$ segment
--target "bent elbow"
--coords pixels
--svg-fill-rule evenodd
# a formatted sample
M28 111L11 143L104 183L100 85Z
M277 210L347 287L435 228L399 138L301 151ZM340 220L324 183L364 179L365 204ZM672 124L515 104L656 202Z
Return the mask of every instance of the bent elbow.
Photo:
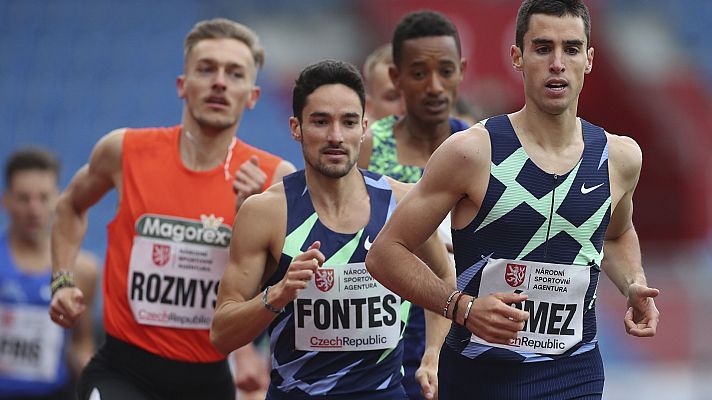
M209 334L209 338L214 348L224 355L228 355L236 348L231 348L230 344L227 339L227 335L221 332L221 328L216 327L217 315L213 320L213 324L210 329Z
M367 253L365 261L365 265L367 270L372 277L380 281L380 275L381 269L379 264L378 253L378 249L374 250L375 244Z
M224 355L230 354L229 353L229 351L225 351L225 348L223 343L220 337L215 331L216 330L211 329L209 335L210 341L214 348L219 352Z
M55 214L60 215L65 215L71 213L76 213L72 204L71 199L67 193L62 193L58 198L55 204Z

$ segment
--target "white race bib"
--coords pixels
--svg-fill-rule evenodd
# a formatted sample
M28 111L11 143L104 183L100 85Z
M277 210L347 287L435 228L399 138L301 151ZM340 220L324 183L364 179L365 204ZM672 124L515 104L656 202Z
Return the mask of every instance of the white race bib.
M228 255L228 248L180 242L136 236L133 244L130 261L128 281L128 297L135 320L141 324L167 327L193 329L209 329L213 316L219 281L226 267Z
M53 382L56 378L63 349L63 329L52 322L49 316L47 307L24 305L16 305L0 304L0 374L10 377L39 382Z
M368 272L363 262L344 265L323 267L318 269L314 280L310 281L305 289L300 292L294 303L295 345L297 350L308 351L362 351L395 348L400 338L400 311L401 299L374 279Z
M514 344L510 346L490 343L473 334L470 341L507 349L544 354L561 354L581 341L583 332L584 298L590 282L590 266L552 264L517 260L489 259L483 270L479 292L481 296L499 292L516 292L527 295L528 299L521 304L514 304L515 307L529 312L529 318Z

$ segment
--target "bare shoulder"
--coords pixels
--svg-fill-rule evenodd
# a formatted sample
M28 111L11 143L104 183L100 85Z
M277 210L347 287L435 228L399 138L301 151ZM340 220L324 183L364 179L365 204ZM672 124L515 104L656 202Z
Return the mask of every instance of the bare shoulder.
M248 220L253 221L267 221L267 217L272 222L277 217L283 215L286 220L286 196L283 183L279 182L270 187L262 193L253 195L247 198L238 211L236 219L236 224L238 218L242 221ZM273 225L271 224L263 224L266 225Z
M452 135L437 148L426 165L424 178L439 185L451 186L472 181L474 175L489 171L490 157L490 150L489 135L484 126L478 124L463 131Z
M238 210L237 214L234 220L233 233L231 244L230 256L233 261L248 259L262 253L271 254L274 259L278 261L287 227L287 207L286 196L283 183L279 182L261 193L248 197Z
M391 188L395 197L397 203L405 196L405 195L415 184L401 182L387 176L385 177Z
M95 147L95 151L102 151L110 155L119 155L120 157L124 137L127 129L125 128L120 128L111 131L99 139Z
M609 164L611 167L611 171L624 180L636 184L642 165L642 152L640 147L635 140L627 136L613 134L607 132L608 145L609 151Z
M490 156L490 144L488 132L484 126L478 123L467 129L452 135L438 148L434 154L438 154L439 157L451 157L450 161L455 162L464 162L468 163L472 162L479 163L483 161L489 162Z
M296 171L295 166L290 162L286 160L281 160L277 166L273 175L273 179L271 183L274 184L281 182L283 177L292 173Z
M122 157L123 139L127 130L123 128L109 132L101 138L94 147L89 158L89 162L81 167L75 174L72 180L60 199L60 205L67 204L77 210L86 210L97 202L111 189L116 189L120 202L122 185Z
M112 131L105 135L98 141L93 150L90 161L90 169L96 169L105 172L114 172L121 169L123 139L126 132L126 128L121 128Z

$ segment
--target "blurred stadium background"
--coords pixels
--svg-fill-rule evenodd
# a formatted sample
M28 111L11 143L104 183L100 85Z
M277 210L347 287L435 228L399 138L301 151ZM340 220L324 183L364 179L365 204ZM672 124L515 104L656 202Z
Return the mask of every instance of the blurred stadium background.
M243 140L280 155L299 166L303 165L298 145L290 140L287 120L291 113L291 87L298 71L311 62L325 58L344 59L360 66L370 50L389 40L395 22L407 11L429 7L448 14L459 28L469 66L460 95L473 105L477 118L519 109L523 101L520 76L514 73L508 59L518 0L383 1L373 0L251 0L231 1L169 0L0 0L0 161L20 146L41 145L55 150L63 162L62 185L86 161L97 138L117 127L170 126L179 122L182 104L175 92L175 78L182 69L182 39L198 20L220 16L242 21L257 31L267 52L266 66L257 79L264 91L256 109L245 116L238 133ZM644 167L635 200L635 220L641 240L649 282L663 291L657 303L662 315L658 337L641 341L626 337L622 324L626 301L606 279L602 280L599 298L599 327L607 375L605 399L712 399L712 310L712 129L712 0L588 0L593 16L592 42L596 48L593 73L587 77L579 108L581 116L612 131L635 137L644 151ZM90 212L90 228L84 246L103 258L105 250L105 227L113 215L117 199L111 194ZM4 214L0 216L0 227L7 222Z

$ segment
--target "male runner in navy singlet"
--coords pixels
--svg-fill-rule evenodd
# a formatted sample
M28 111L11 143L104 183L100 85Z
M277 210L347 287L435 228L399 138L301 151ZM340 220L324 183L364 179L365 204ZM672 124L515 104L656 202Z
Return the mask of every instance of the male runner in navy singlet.
M290 118L292 138L301 143L306 168L288 176L262 194L248 198L237 214L227 269L220 283L216 311L211 330L211 339L216 347L225 354L246 344L269 326L273 369L267 399L406 399L401 382L403 316L400 298L373 279L364 266L365 257L373 241L401 198L410 186L381 175L357 169L356 165L367 122L363 117L365 97L361 76L352 65L337 61L324 61L305 68L297 80L293 95L294 116ZM440 278L454 286L454 272L449 266L444 245L433 234L417 252ZM427 335L437 335L436 348L441 345L450 322L434 313L426 313ZM437 394L436 359L420 381L423 392L431 398Z
M493 117L446 141L433 153L423 176L402 202L372 247L366 262L370 272L387 287L426 309L439 310L454 322L440 354L440 399L481 399L601 398L604 384L603 367L596 336L595 301L599 274L602 269L626 297L629 306L623 320L628 334L643 337L655 335L659 316L653 300L660 291L648 287L642 266L639 243L632 221L632 198L641 168L641 151L634 139L609 133L577 116L578 98L586 75L592 71L594 50L590 42L590 16L581 0L525 0L517 17L516 45L511 46L512 66L524 76L525 107L511 114ZM453 242L457 274L457 289L439 280L411 253L422 243L452 209ZM412 279L402 279L407 270Z

